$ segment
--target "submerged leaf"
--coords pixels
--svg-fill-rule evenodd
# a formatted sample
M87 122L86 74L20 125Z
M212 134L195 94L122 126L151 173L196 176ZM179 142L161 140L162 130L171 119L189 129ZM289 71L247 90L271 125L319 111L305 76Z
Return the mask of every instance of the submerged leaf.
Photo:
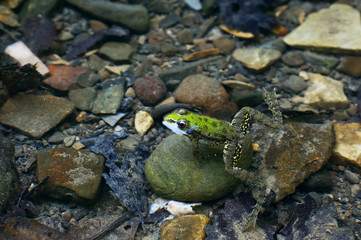
M144 175L144 171L145 157L138 154L130 153L126 153L121 155L117 153L113 145L113 141L118 138L126 137L126 132L123 130L123 134L113 135L82 140L82 143L90 148L94 153L103 155L106 159L105 165L110 171L102 174L105 179L107 184L112 189L111 193L115 198L119 199L120 203L129 210L139 215L144 215L148 212L147 193L146 194L147 187Z

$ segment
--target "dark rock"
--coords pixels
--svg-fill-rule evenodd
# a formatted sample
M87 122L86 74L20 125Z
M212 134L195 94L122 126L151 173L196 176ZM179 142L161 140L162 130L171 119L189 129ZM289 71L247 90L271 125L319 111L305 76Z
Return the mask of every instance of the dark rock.
M192 31L189 29L184 29L180 31L179 31L176 36L177 36L178 41L182 44L188 44L193 43L193 35L194 35Z
M160 46L165 43L165 41L167 37L163 29L159 29L157 30L151 31L148 35L148 41L151 46L156 47Z
M220 49L223 53L227 54L231 54L236 47L236 43L235 40L227 38L221 38L214 40L213 43L215 47Z
M94 72L89 70L79 75L79 76L76 82L76 84L82 87L91 87L100 80L100 76ZM89 65L91 65L90 63Z
M0 122L5 125L15 128L35 138L40 138L45 133L54 127L70 114L72 113L75 107L72 103L65 99L49 95L18 94L18 95L8 99L4 105L0 108Z
M80 2L76 0L68 0L68 2L93 15L103 19L108 20L116 24L119 24L135 31L139 32L143 32L148 29L149 19L147 9L142 5L135 5L125 4L113 2L107 2L96 0L84 0Z
M305 63L301 53L297 51L290 51L283 55L282 58L281 58L284 63L292 67L300 66Z
M99 53L104 55L106 56L113 61L118 62L130 61L130 59L133 53L134 53L134 49L129 45L125 43L117 42L107 42L100 48Z
M261 91L257 89L252 90L248 89L232 89L231 94L231 102L235 102L238 106L240 108L247 106L255 106L261 104L264 100L263 96Z
M306 63L308 63L312 65L321 66L325 67L329 69L333 68L339 61L339 59L335 57L327 55L324 55L312 52L306 51L307 52L302 52L303 59L304 59Z
M351 183L355 184L360 183L359 175L351 171L346 169L344 173L345 175L345 179L349 181Z
M89 58L89 68L94 70L98 71L102 69L106 66L106 64L103 59L102 59L96 55L91 55Z
M30 0L25 2L25 3L22 7L19 14L19 18L20 18L22 23L27 19L31 17L38 16L47 16L47 15L56 5L59 1L57 0Z
M297 93L307 88L307 84L302 78L295 75L291 75L288 79L283 82L282 83L282 84L284 87L293 91L296 93Z
M195 74L198 67L201 66L205 66L208 64L212 64L225 61L223 56L213 56L215 57L211 57L200 60L195 62L184 64L183 66L179 66L171 69L165 72L159 74L160 78L164 81L166 82L169 80L181 80L186 77L192 74Z
M166 0L154 0L149 3L148 10L157 13L163 14L167 14L172 11L172 6L170 2Z
M76 108L87 111L91 110L93 106L94 100L96 96L96 90L92 87L88 87L86 88L71 90L69 91L68 96L70 101L75 104Z
M164 43L166 44L162 44L161 49L162 54L167 57L170 57L175 55L178 51L178 50L173 44L169 43Z
M5 102L8 97L8 92L6 86L4 86L4 85L0 80L0 106Z
M176 24L177 24L179 20L179 16L178 15L174 13L171 13L164 18L164 19L159 22L159 27L165 29L171 27Z
M19 189L19 182L17 173L13 162L14 158L14 149L13 145L10 140L4 137L0 131L0 177L1 175L0 182L0 214L9 208L10 206L15 204L15 199L17 196Z
M216 9L217 5L217 1L215 0L205 0L203 1L202 2L202 14L205 15L209 15Z
M160 78L156 77L152 76L154 77L148 77L140 78L136 79L135 83L134 83L133 87L137 95L141 102L145 105L154 105L160 102L165 97L167 90L167 89L164 83Z
M323 168L309 176L300 186L300 188L306 191L311 192L330 192L332 189L333 183L332 181L330 172L326 169Z
M283 52L287 50L287 46L282 39L283 38L278 38L271 41L265 43L261 45L261 48L266 49L271 49L279 51L283 53Z

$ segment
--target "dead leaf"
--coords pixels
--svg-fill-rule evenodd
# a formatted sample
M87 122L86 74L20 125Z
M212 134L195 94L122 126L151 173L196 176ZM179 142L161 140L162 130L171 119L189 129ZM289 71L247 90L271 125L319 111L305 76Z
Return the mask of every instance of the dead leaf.
M277 7L275 12L275 16L278 17L285 11L288 9L288 5L285 5Z
M220 54L221 54L221 50L218 48L210 48L212 49L201 50L203 51L194 52L188 55L183 57L183 60L186 61L194 61L202 59L207 57L214 56Z
M253 33L249 32L245 32L233 29L228 28L226 25L220 25L221 30L222 30L228 33L237 37L242 38L251 39L255 37L255 35Z
M0 5L0 22L4 23L4 24L9 26L12 27L16 27L20 26L20 25L17 19L17 15L14 13L8 8L2 5Z

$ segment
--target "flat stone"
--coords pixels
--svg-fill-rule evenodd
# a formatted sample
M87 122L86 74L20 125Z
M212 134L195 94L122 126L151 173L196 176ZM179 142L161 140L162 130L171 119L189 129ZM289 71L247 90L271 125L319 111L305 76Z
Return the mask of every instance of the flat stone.
M108 124L113 127L120 119L126 115L126 113L124 113L120 112L120 113L113 115L115 114L102 116L100 117Z
M343 90L343 83L339 81L333 79L319 74L308 73L309 81L307 81L308 87L304 93L304 97L296 96L292 98L292 101L296 103L302 102L311 106L315 108L324 109L342 109L346 108L349 104L349 102Z
M291 75L290 77L283 82L282 81L282 85L288 89L289 89L297 93L307 88L307 84L304 79L303 79L300 77L295 75Z
M361 77L361 57L353 56L347 56L342 58L341 57L341 62L339 66L338 65L337 70L348 74L355 77Z
M100 48L99 53L104 55L111 59L112 60L118 62L129 61L132 54L133 54L134 50L130 45L125 43L119 42L107 42Z
M197 159L194 155L192 141L183 135L173 134L163 140L159 146L155 149L146 161L145 170L145 175L153 191L164 198L179 201L199 202L204 201L209 201L219 199L232 192L239 183L237 179L226 172L224 165L222 152L220 149L216 150L209 149L200 144L200 150L203 155L203 159Z
M119 108L121 104L124 94L124 80L120 79L115 79L117 80L106 80L102 85L102 89L98 92L93 104L93 106L91 111L95 114L115 114Z
M290 51L283 55L282 56L282 61L286 64L293 67L298 66L302 66L300 65L304 64L304 60L302 54L298 51Z
M79 76L83 73L87 71L87 68L79 66L75 66L75 67L71 66L55 65L48 65L49 70L51 76L43 81L45 83L56 89L64 91L68 90L71 85L76 83L77 80Z
M253 70L257 71L261 71L265 69L279 59L282 55L280 51L272 49L254 48L239 48L234 51L232 55L234 59L240 62L246 67Z
M332 159L335 163L349 165L356 167L359 173L361 173L361 123L335 123L334 126L335 136L336 142L332 152Z
M331 56L326 55L312 52L308 51L304 51L303 53L302 51L302 56L305 62L313 66L315 65L324 67L329 68L329 69L334 67L339 61L339 60L337 57Z
M92 109L93 103L96 96L96 91L95 89L91 87L89 87L85 88L72 90L69 91L68 96L70 101L75 104L76 108L79 108L77 109L88 111Z
M57 148L44 152L39 152L37 156L37 177L40 183L47 176L51 177L42 187L42 193L45 195L57 198L66 199L70 198L76 201L89 204L89 202L94 200L99 190L101 183L102 175L104 167L104 157L93 153L88 150L77 150L69 148Z
M286 124L283 129L255 128L252 138L254 143L258 143L261 151L257 152L255 157L260 156L265 162L265 172L257 172L264 180L268 188L275 192L275 202L279 201L288 195L293 193L298 185L300 184L313 173L319 170L330 158L333 144L333 137L332 124ZM254 196L257 196L257 192L252 192Z
M354 53L361 52L361 43L359 40L361 37L361 32L360 13L357 9L345 4L338 4L336 3L327 8L311 14L307 17L306 21L286 36L284 38L285 43L293 47L309 48L323 51L339 53Z
M193 215L189 215L183 216L170 220L164 222L161 227L161 234L160 239L165 240L182 239L203 240L206 236L204 229L207 224L210 224L211 221L209 217L203 214L197 214Z
M227 54L231 54L236 47L236 43L234 39L226 38L227 37L223 37L213 40L213 43L215 47L220 49L223 53Z
M22 132L35 138L39 138L59 123L66 117L74 111L75 107L71 102L63 98L57 97L50 95L19 94L7 100L0 110L0 123L17 129Z

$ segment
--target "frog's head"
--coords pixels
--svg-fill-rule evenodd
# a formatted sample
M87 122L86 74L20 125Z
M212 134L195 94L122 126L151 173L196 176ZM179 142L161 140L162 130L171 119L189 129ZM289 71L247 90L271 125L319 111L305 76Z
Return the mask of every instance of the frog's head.
M197 129L196 121L193 121L196 119L194 119L197 114L190 112L185 109L181 108L165 116L163 121L162 123L176 134L190 134L193 130Z

